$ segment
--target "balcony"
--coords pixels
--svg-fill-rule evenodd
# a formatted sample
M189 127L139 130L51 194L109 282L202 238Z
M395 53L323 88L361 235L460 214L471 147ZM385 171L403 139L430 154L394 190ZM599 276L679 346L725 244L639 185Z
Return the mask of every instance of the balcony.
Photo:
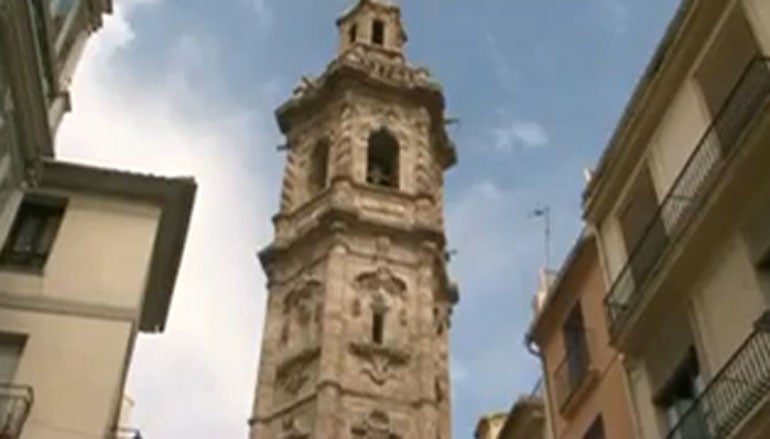
M556 398L560 412L565 416L569 416L585 397L596 382L598 371L596 360L595 337L593 332L587 331L583 342L579 343L568 349L566 355L557 368L554 375Z
M661 203L638 243L630 252L627 262L618 275L605 300L605 305L611 332L615 337L635 309L636 309L656 271L666 262L670 249L681 238L707 201L735 155L740 151L747 129L765 104L770 93L770 59L758 58L751 62L685 164Z
M667 435L667 439L694 439L729 438L744 423L770 392L770 311L766 313L755 325L755 329L698 396L693 403Z
M30 386L21 386L9 384L0 384L0 439L15 439L19 438L33 402L33 392Z

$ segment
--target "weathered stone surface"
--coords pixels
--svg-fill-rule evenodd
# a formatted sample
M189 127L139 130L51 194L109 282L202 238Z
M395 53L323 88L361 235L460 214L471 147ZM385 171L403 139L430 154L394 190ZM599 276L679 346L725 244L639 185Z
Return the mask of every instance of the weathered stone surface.
M456 297L446 273L443 221L443 171L455 162L454 149L444 129L443 96L425 69L410 67L401 52L405 41L398 8L370 0L364 0L340 20L341 52L319 79L304 79L290 100L278 110L278 120L287 138L288 147L279 214L275 218L275 241L259 255L268 277L269 298L250 439L450 439L450 411L448 345L449 320ZM397 152L386 165L394 167L392 185L366 183L373 168L372 133L384 131L397 145ZM369 27L374 19L384 22L384 44L373 44ZM356 42L349 40L353 24L358 25ZM328 154L317 154L318 145L328 145Z

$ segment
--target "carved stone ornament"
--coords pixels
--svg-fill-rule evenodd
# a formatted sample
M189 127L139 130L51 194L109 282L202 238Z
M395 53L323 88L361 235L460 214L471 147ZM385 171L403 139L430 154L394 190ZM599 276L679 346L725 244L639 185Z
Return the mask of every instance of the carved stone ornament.
M295 417L290 416L283 420L282 429L280 436L279 435L280 439L307 439L310 437L309 433L304 430L299 424Z
M389 268L383 265L374 272L365 273L357 277L356 282L356 286L359 291L365 291L371 293L385 291L389 296L394 297L403 298L405 293L406 287L405 282L395 276Z
M391 424L389 415L385 411L374 410L360 422L351 428L352 437L356 439L402 439L402 437L394 432Z
M321 282L304 275L299 284L290 290L284 299L283 304L283 310L285 315L289 315L294 311L298 322L302 325L306 325L312 320L314 312L318 310L317 304L320 303L320 294L322 287ZM317 321L320 316L315 316Z
M364 364L362 372L371 378L374 383L381 386L386 383L389 379L396 378L398 369L408 364L410 357L408 353L398 348L391 347L368 343L354 343L350 343L350 352L355 356L363 360Z
M320 355L320 347L310 349L306 349L297 355L285 361L277 368L276 381L277 386L292 396L296 396L310 378L310 366L317 360Z

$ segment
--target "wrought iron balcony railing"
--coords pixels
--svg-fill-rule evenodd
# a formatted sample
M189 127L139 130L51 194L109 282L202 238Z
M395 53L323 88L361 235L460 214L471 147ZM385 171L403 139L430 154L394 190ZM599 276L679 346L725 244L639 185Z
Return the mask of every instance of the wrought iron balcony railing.
M667 439L719 439L728 438L735 430L770 392L770 311L766 313L755 325L755 329L697 397L693 403L667 435Z
M596 355L593 331L585 331L581 341L567 348L566 354L558 366L554 374L554 380L557 404L562 413L569 412L574 400L590 386L596 371Z
M748 126L765 103L770 93L770 59L758 58L750 63L718 113L679 173L636 246L630 250L628 259L612 286L604 301L612 332L616 332L627 319L643 295L644 287L650 276L665 259L667 250L679 239L698 211L702 207L732 158L743 142L741 138Z
M4 383L0 383L0 439L17 439L20 435L30 410L33 402L33 392L31 387L27 386L22 386Z

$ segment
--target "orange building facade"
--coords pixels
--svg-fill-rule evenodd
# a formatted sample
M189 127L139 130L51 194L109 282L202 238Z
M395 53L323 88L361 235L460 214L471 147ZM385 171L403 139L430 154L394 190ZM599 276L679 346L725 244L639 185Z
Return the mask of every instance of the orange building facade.
M571 438L580 439L635 438L632 411L626 378L621 358L609 344L603 301L606 291L594 236L582 235L576 244L558 275L545 291L536 307L534 320L527 335L527 341L531 349L539 354L543 368L547 436L554 439Z

